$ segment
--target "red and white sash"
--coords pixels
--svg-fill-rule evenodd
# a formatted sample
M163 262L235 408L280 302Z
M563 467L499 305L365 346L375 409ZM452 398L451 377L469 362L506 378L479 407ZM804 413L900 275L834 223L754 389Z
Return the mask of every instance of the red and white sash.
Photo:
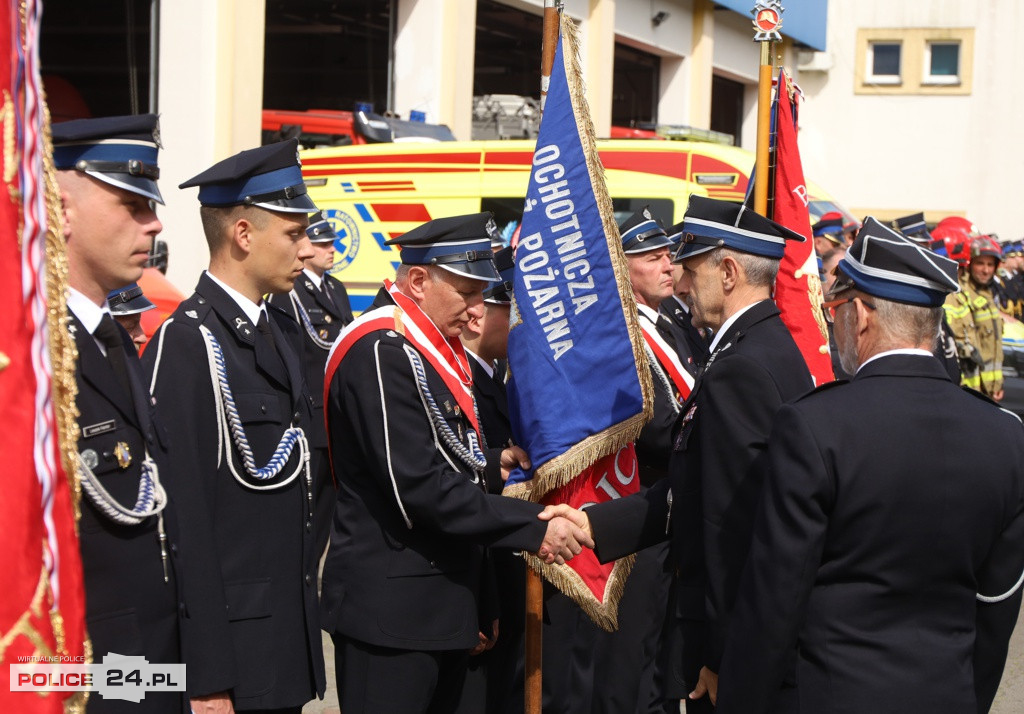
M694 383L694 379L683 367L675 351L658 332L655 325L641 309L639 322L645 342L655 356L659 364L672 383L679 395L679 402L682 403L689 395Z
M402 335L433 368L440 376L474 429L480 433L472 391L472 373L466 352L459 338L447 338L413 300L403 294L389 281L385 281L385 285L396 305L382 307L366 312L343 330L332 347L328 357L324 383L325 427L329 409L327 408L330 385L337 368L351 347L363 336L377 330L393 330Z

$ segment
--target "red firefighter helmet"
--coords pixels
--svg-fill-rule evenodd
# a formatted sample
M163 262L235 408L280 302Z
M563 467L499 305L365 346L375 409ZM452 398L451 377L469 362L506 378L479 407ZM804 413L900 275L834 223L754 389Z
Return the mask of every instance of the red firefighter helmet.
M938 222L935 229L944 228L950 228L963 231L967 236L972 238L981 235L976 225L967 218L959 216L949 216Z
M972 239L970 249L970 258L973 259L980 256L987 256L994 257L998 262L1002 261L1002 250L998 243L989 236L983 236Z
M969 264L971 256L971 237L961 228L953 227L948 225L944 226L940 224L931 232L934 242L941 242L947 256L963 267Z

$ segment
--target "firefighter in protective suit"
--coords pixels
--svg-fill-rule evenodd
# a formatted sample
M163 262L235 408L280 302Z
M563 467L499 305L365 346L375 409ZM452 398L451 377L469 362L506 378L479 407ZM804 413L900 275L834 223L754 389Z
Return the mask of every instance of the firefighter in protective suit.
M970 247L970 256L966 266L961 262L960 279L961 292L949 296L944 306L945 312L954 335L961 364L963 385L973 388L998 401L1003 397L1002 364L1003 360L1002 341L1003 322L992 292L993 279L1002 257L1001 249L996 242L985 236L973 238Z

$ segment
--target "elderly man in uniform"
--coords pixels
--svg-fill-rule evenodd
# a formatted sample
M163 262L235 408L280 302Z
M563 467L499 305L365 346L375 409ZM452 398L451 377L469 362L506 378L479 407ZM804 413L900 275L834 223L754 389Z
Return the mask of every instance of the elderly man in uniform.
M438 712L454 710L465 677L468 651L480 644L479 632L490 633L491 622L481 622L479 596L484 545L535 551L549 562L563 562L592 542L574 523L564 519L541 522L539 505L486 493L487 482L528 459L519 447L484 451L469 362L458 336L467 324L481 315L484 285L500 278L494 266L487 227L490 213L435 219L390 242L403 248L394 284L386 283L371 309L345 329L333 349L326 374L328 433L339 494L323 578L322 625L335 641L338 687L342 710L349 714L364 712Z
M162 229L153 204L164 202L157 186L158 122L155 114L79 120L53 125L54 160L62 200L69 273L69 325L78 349L77 366L80 481L83 495L79 528L86 601L86 621L96 663L110 653L143 656L152 663L181 663L179 609L182 563L177 551L174 511L161 484L159 467L166 464L166 443L153 418L150 398L130 336L112 318L108 296L141 277L153 239ZM147 711L180 714L186 705L181 692L148 692L145 699ZM138 705L93 695L87 704L90 714L135 711ZM203 693L199 672L187 682L191 692Z
M737 204L692 195L685 215L683 243L675 259L683 264L685 280L689 282L694 323L715 330L709 358L681 411L667 477L643 493L590 507L585 511L596 544L595 553L606 562L670 537L680 618L681 654L672 664L690 689L687 711L710 711L717 696L717 678L740 575L747 558L754 510L761 491L760 465L776 413L782 404L814 388L810 373L771 296L786 240L804 241L802 236ZM783 691L777 691L777 711L791 711L794 692L791 680ZM548 507L546 514L571 514L559 507Z
M232 679L233 687L209 704L226 710L296 712L325 687L316 587L317 556L313 528L314 503L308 437L312 409L296 351L299 327L284 312L264 302L262 295L289 291L312 252L305 229L314 206L307 195L297 158L295 140L240 152L181 185L199 187L200 214L211 257L193 295L183 302L158 332L144 355L158 409L175 447L165 478L180 508L184 543L201 549L216 565L214 578L185 585L202 594L201 606L220 614L214 630L222 646L189 653L189 675Z
M107 299L110 311L114 318L128 333L137 350L141 349L148 339L141 325L141 317L142 313L156 308L156 305L149 301L146 297L138 283L133 283L123 288L109 293Z
M835 322L837 342L852 381L828 384L780 409L769 444L766 483L723 663L719 712L758 714L776 689L793 654L797 653L800 707L802 712L987 712L998 685L1010 635L1021 605L1021 572L1024 567L1024 430L1019 419L975 392L953 384L931 351L946 295L958 289L956 264L904 239L869 217L844 260L825 308ZM992 444L992 448L947 448L937 435L955 435L955 443Z
M312 448L311 465L314 480L316 552L322 555L327 543L336 494L330 468L323 414L323 378L329 350L343 327L354 320L346 287L328 272L334 262L334 242L338 237L324 211L309 215L310 224L306 231L314 254L305 261L302 275L295 281L293 289L286 293L270 294L268 302L290 312L299 328L301 344L293 345L300 355L304 377L313 406L313 416L308 437Z

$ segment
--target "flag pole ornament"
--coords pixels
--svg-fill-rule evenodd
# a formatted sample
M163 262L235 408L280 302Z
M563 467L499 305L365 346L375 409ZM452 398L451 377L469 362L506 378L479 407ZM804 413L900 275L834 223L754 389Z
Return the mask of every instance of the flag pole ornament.
M759 0L751 12L754 18L753 23L755 31L754 42L778 42L782 39L779 31L782 27L782 15L784 9L778 0Z
M4 489L0 497L0 523L4 524L5 536L0 542L0 571L5 574L4 597L0 599L0 711L36 712L85 711L86 692L48 692L31 695L10 691L10 665L24 656L69 658L87 663L91 660L84 622L84 587L77 533L80 492L75 476L77 429L75 366L77 351L69 330L66 306L67 262L59 196L50 143L48 111L44 101L38 53L42 4L36 0L25 0L0 14L0 42L6 43L8 51L0 54L0 94L3 141L3 182L0 186L0 244L0 302L9 308L0 312L0 349L7 361L0 373L0 403L4 404L5 428L0 434L0 452L5 456Z
M633 443L653 413L653 387L625 257L595 143L595 134L584 96L575 24L563 16L545 109L538 136L516 255L509 334L509 407L515 441L527 451L535 467L529 472L514 470L503 493L541 503L568 503L576 508L638 492L639 482ZM617 605L633 560L632 556L602 566L591 551L585 550L565 565L548 565L533 556L526 556L531 567L576 601L599 626L612 631L617 625Z

